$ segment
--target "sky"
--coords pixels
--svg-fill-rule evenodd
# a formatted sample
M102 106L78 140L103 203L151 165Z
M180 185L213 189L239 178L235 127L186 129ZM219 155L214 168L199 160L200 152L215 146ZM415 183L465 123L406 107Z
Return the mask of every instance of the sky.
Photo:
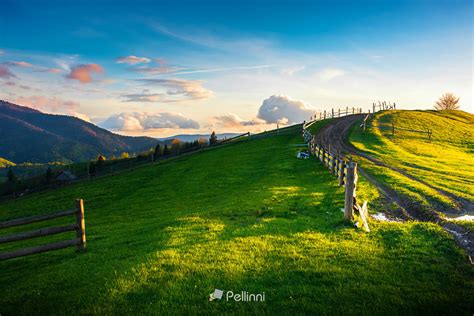
M160 137L183 134L260 131L307 120L315 113L333 108L358 107L369 109L372 103L379 101L395 102L400 109L432 109L435 102L444 92L451 92L460 97L461 109L473 113L473 1L218 1L45 1L1 0L0 21L0 99L35 108L47 113L73 115L120 134Z

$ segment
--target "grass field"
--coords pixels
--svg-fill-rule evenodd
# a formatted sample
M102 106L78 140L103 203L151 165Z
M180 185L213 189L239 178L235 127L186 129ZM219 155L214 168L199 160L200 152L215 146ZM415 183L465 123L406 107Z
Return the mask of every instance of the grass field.
M376 114L370 121L371 126L365 133L357 125L353 128L350 137L351 143L358 149L364 151L391 166L399 168L437 188L447 191L460 197L474 201L474 115L460 111L384 111ZM429 140L426 134L422 134L403 131L397 131L392 137L390 125L393 121L396 127L418 130L432 129L433 133L432 140ZM411 191L422 190L427 190L426 186L415 185ZM432 193L436 199L449 204L449 200ZM406 181L407 177L402 177L402 182ZM397 177L392 174L391 178Z
M303 142L297 131L295 134L261 139L233 145L134 170L0 204L0 221L71 208L78 197L85 199L88 250L83 254L70 249L0 262L0 314L174 314L179 313L196 314L219 313L233 314L254 313L372 314L433 313L471 315L474 309L474 272L464 252L456 246L453 238L436 225L427 223L370 223L372 232L368 234L354 228L352 224L343 220L343 190L334 178L316 159L300 160L295 158L296 148L289 145ZM266 293L266 302L207 301L208 296L216 288L237 292ZM58 236L21 243L18 247L70 237ZM0 250L9 250L13 246L6 244Z

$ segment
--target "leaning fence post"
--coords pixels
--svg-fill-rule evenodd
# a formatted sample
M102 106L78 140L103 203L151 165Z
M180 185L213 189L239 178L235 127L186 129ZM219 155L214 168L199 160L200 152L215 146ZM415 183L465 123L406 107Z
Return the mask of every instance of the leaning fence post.
M353 218L354 194L355 182L354 184L356 166L357 164L351 161L349 161L347 168L346 178L345 185L345 199L344 216L345 218L350 220Z
M77 250L80 251L85 250L86 246L85 224L84 211L84 204L82 199L77 199L76 202L77 211L76 216L76 222L77 226L76 235L79 240L79 245L78 243Z

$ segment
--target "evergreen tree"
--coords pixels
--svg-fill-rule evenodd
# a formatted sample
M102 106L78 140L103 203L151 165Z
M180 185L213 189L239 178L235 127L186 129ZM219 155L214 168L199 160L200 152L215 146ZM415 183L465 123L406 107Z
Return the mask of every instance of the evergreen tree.
M53 173L50 167L48 167L46 171L46 172L45 176L46 180L47 183L51 183L53 177Z
M215 145L213 144L217 143L217 137L214 131L213 131L210 137L209 141L210 145Z
M165 144L163 152L163 155L166 156L170 154L170 150L167 145L168 144Z
M158 143L155 148L154 152L153 156L154 154L154 159L158 159L161 155L161 147L159 143Z
M12 169L10 168L7 174L7 176L8 182L9 182L13 183L17 181L17 178Z

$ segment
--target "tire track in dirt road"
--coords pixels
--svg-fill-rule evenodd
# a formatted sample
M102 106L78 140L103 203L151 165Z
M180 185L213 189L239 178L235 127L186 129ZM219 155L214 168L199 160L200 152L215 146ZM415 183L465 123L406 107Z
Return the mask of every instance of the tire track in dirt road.
M435 187L424 181L398 168L386 164L380 160L358 150L350 144L347 139L350 130L353 125L364 117L364 114L359 114L338 118L324 127L315 135L316 143L331 149L332 152L339 152L343 155L350 154L354 156L364 158L381 167L389 169L411 180L415 181L432 189L455 202L457 207L454 211L460 208L473 211L474 207L473 203L446 191ZM443 220L436 212L425 210L423 206L417 205L396 191L388 185L381 182L366 172L359 165L358 169L361 175L371 183L378 188L385 198L397 204L399 208L394 215L405 220L413 218L418 220L435 222L439 224L454 236L460 245L468 251L470 258L474 258L474 233L470 232L465 228L454 223ZM432 205L433 209L437 209L426 195L424 196L427 202Z

